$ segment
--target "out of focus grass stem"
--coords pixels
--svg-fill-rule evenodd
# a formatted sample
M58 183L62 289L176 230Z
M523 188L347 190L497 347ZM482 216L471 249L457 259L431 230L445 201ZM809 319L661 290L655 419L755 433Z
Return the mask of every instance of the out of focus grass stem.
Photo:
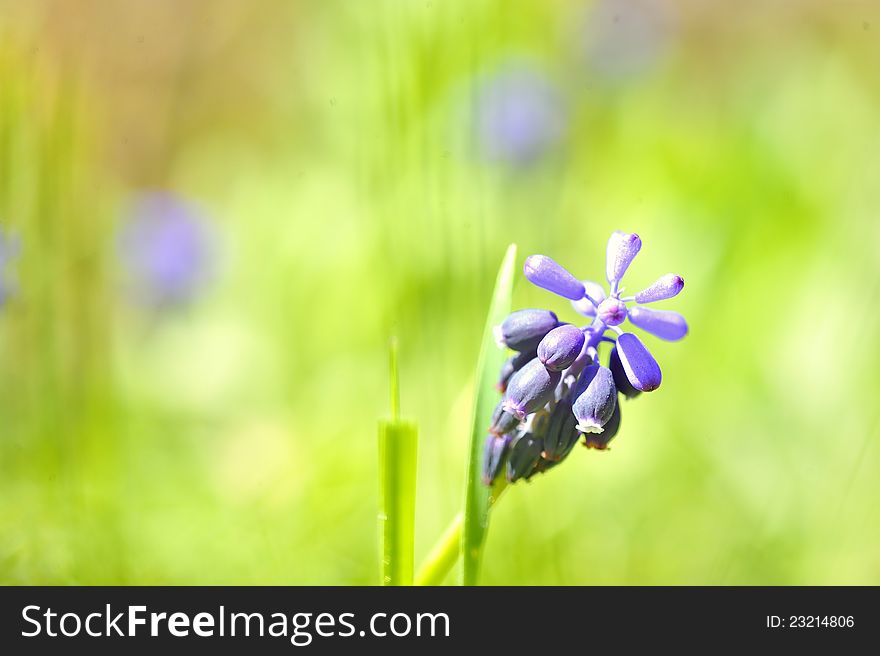
M380 422L379 436L380 490L380 510L379 515L382 545L382 585L412 585L413 579L415 510L417 456L417 428L415 423L400 420L399 383L396 340L391 342L390 357L391 418Z

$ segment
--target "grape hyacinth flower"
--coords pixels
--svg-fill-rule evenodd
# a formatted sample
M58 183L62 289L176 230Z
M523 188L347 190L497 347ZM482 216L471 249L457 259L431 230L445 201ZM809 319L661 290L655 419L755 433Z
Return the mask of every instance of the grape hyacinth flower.
M676 342L689 332L685 319L674 311L652 309L644 305L672 298L680 293L685 283L680 275L666 274L633 296L623 296L622 279L643 244L637 234L617 231L609 239L606 256L607 293L600 283L578 279L555 261L545 255L532 255L525 260L524 274L531 283L569 300L574 310L592 321L580 327L558 321L557 315L549 310L531 309L514 312L495 330L498 345L516 351L503 365L497 388L503 395L493 415L484 451L483 482L490 486L504 470L510 483L546 471L565 459L582 435L585 447L604 450L619 431L621 420L620 394L629 399L657 389L663 380L660 367L638 336L621 328L626 321L662 339ZM604 366L599 359L599 347L605 343L612 345Z
M6 231L0 228L0 307L4 306L7 301L14 291L15 287L6 270L7 264L17 257L21 248L21 244L20 239L16 236L12 236Z
M133 210L122 227L118 238L119 256L126 269L137 300L146 305L159 308L184 305L192 301L204 288L213 274L214 254L212 234L198 207L170 193L152 192L143 194L136 199Z
M566 119L562 97L559 91L549 78L536 67L525 63L511 63L487 80L477 96L476 107L476 137L481 153L486 159L503 163L515 168L526 168L538 161L559 144L564 134Z

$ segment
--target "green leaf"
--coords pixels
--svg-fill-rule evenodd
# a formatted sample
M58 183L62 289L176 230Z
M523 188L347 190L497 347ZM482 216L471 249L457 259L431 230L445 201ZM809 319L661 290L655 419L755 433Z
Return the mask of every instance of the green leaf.
M413 585L416 482L417 464L417 425L399 418L399 389L396 340L391 343L391 419L379 422L380 501L379 521L382 544L382 585Z
M481 482L481 464L484 441L493 410L499 399L495 385L498 373L505 359L505 352L496 345L493 334L493 327L501 323L510 312L516 254L516 244L511 244L508 248L498 274L484 331L475 379L475 385L466 489L462 544L464 585L477 585L482 553L489 521L489 510L506 484L503 477L490 489Z

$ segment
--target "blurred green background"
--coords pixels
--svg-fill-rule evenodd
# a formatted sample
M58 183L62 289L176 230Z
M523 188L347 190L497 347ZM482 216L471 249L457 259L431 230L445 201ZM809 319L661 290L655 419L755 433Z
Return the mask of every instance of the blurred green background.
M376 419L387 413L387 344L392 333L400 338L403 412L420 426L416 560L420 560L462 504L472 377L494 276L507 243L552 256L582 278L602 278L606 237L615 229L639 232L645 245L626 278L632 292L670 270L686 278L686 290L667 306L688 316L692 333L680 344L645 338L664 370L663 388L624 405L623 428L607 453L577 449L561 468L510 490L493 515L482 579L489 584L880 584L880 463L878 399L880 118L880 6L870 2L563 1L177 2L0 2L0 234L19 248L2 266L6 296L0 308L0 582L19 584L374 584L378 582ZM130 270L117 242L134 198L155 189L199 206L210 234L211 278L183 302L147 305L131 291ZM518 280L514 306L547 306L574 321L567 303Z

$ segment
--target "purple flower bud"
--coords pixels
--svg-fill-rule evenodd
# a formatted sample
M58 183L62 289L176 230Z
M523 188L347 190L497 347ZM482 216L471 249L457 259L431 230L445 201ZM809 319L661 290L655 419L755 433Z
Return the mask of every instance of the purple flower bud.
M494 411L489 429L489 432L498 436L508 433L514 430L521 420L504 410L503 403L499 402L496 406Z
M566 324L551 330L542 340L537 349L537 357L546 368L551 371L561 371L571 365L580 353L585 341L585 336L581 329L574 325Z
M525 309L511 313L500 326L496 326L494 330L496 342L499 346L522 352L534 351L544 336L559 324L556 314L548 310L534 309Z
M582 283L585 289L585 297L571 303L574 310L580 314L587 317L596 317L596 308L591 301L586 298L588 296L597 303L601 303L606 297L604 289L600 284L593 281L585 280Z
M529 414L536 411L552 399L555 388L561 378L561 372L549 372L536 357L512 376L509 382L502 405L504 410L521 421Z
M609 283L613 285L621 280L630 264L641 248L641 240L636 233L625 233L621 231L614 231L611 236L608 243L606 257L606 276Z
M530 351L516 354L507 359L500 370L498 383L496 385L496 389L503 394L506 390L508 382L512 375L530 361L536 357L536 351Z
M654 335L668 341L676 341L683 338L688 333L688 326L683 316L676 312L636 306L629 311L629 319L633 324Z
M601 303L597 310L597 317L608 326L617 326L625 321L627 314L627 309L625 304L617 298L608 298Z
M648 303L672 298L678 294L684 287L684 281L682 277L675 274L669 273L660 278L647 288L635 295L635 301L638 303Z
M544 438L544 451L541 458L552 461L558 461L564 458L578 441L579 433L576 428L577 420L573 414L571 402L563 398L555 407L551 414L548 428Z
M525 426L527 426L526 431L537 437L543 438L547 430L550 418L550 412L544 406L532 413L528 417Z
M575 400L572 407L574 415L577 420L577 430L584 433L602 432L604 425L608 422L612 415L617 402L617 392L611 371L605 367L594 364L586 368L578 381L575 391Z
M616 345L612 350L609 359L609 369L611 370L617 390L621 393L628 399L636 398L641 392L632 386L625 372L618 353Z
M631 333L624 333L617 338L617 350L626 375L633 387L640 391L647 392L657 389L661 385L662 375L659 366L638 337Z
M527 279L535 285L571 300L580 300L585 295L584 285L569 272L551 258L543 255L532 255L526 258L524 265L524 273Z
M621 412L620 403L618 402L611 417L605 425L602 433L584 434L584 446L594 449L605 450L611 440L615 437L619 430L621 422Z
M491 486L499 474L508 450L509 445L512 439L512 435L497 436L489 434L486 439L484 450L482 466L482 481L484 485Z
M542 456L538 460L530 472L524 477L527 482L534 476L540 473L544 473L562 461L554 461L548 460Z
M516 438L510 447L507 463L507 480L512 483L524 476L530 475L540 459L543 448L543 441L528 432Z

